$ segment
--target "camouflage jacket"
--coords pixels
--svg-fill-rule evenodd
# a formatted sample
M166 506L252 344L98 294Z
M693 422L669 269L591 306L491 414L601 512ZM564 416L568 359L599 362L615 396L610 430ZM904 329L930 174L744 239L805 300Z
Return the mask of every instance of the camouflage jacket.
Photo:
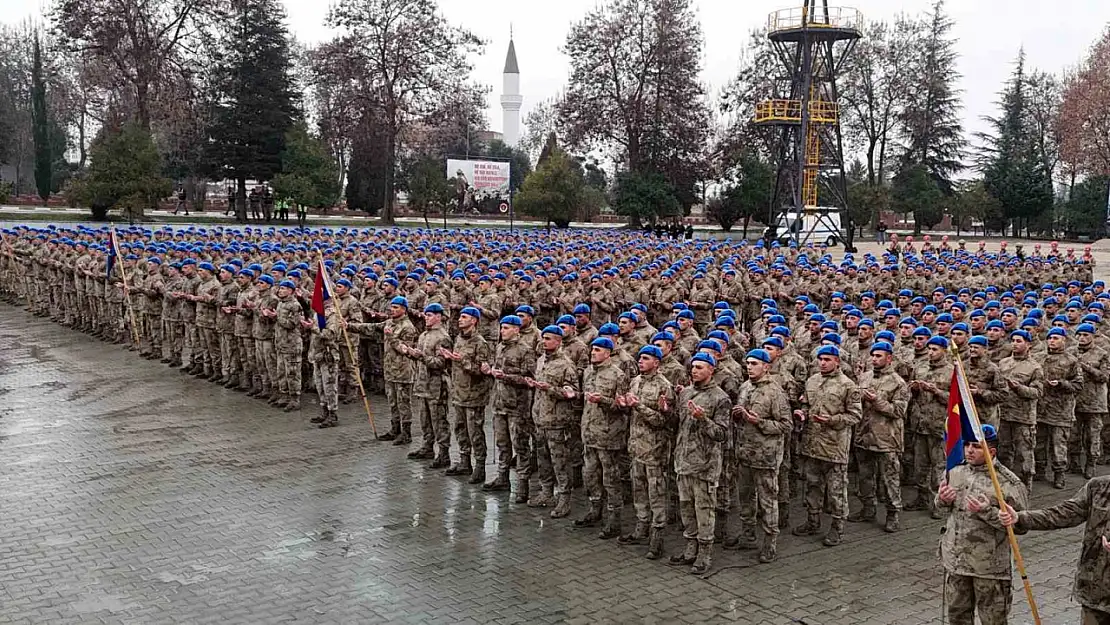
M934 437L943 437L947 420L949 392L953 367L946 358L936 363L926 360L914 367L912 381L919 381L932 384L939 392L923 389L913 390L908 413L914 432Z
M736 457L741 465L757 469L777 469L782 462L786 437L791 432L793 425L792 415L787 395L780 385L768 374L758 381L747 380L740 386L738 405L742 406L760 418L759 422L751 423L743 416L737 416L737 438Z
M554 352L542 354L536 363L535 380L549 384L549 389L535 389L532 407L532 417L536 426L542 428L567 428L579 426L581 417L579 372L575 364L561 348ZM571 387L576 394L575 398L567 399L563 393L565 386Z
M301 354L303 350L302 331L301 322L304 318L303 309L300 303L295 296L291 295L284 299L278 299L276 309L277 314L274 324L274 347L277 352L283 354Z
M969 387L974 387L973 395L977 409L985 421L998 424L998 406L1003 400L1005 394L1009 392L998 365L993 362L987 357L977 359L968 358L963 361Z
M801 454L816 459L841 464L847 464L851 438L852 427L860 421L862 414L861 394L856 384L839 370L827 375L818 372L806 381L803 406L808 411L801 437ZM813 417L819 414L829 417L826 422L820 422Z
M312 319L313 323L309 330L310 344L309 353L311 362L318 363L337 363L340 356L340 344L342 340L342 330L338 315L334 308L328 308L325 320L325 327L321 329L316 319Z
M1043 393L1044 377L1042 368L1036 361L1027 356L1020 358L1012 355L998 363L1000 373L1009 386L1003 396L999 411L1001 420L1028 425L1036 425L1037 403Z
M1077 355L1073 351L1062 350L1056 353L1050 350L1045 352L1040 361L1044 377L1043 393L1037 404L1037 424L1070 427L1074 421L1076 398L1083 385L1083 376ZM1054 387L1048 383L1052 380L1057 380L1058 384Z
M862 390L874 392L877 397L873 400L863 399L862 417L854 432L854 445L859 448L879 452L904 452L904 423L911 395L908 384L896 373L893 366L888 366L881 370L866 370L860 376L858 384Z
M674 460L676 474L690 476L713 483L717 483L721 472L723 457L722 444L726 438L731 418L731 405L728 396L716 383L708 382L685 387L677 399L678 431L675 443ZM702 418L694 417L688 405L690 401L705 410Z
M452 351L462 355L461 360L452 362L449 395L449 401L453 406L466 408L485 408L492 385L492 379L481 372L481 365L491 362L492 352L489 344L476 328L468 335L462 332L456 337Z
M628 436L628 416L626 411L614 404L616 397L627 392L629 387L628 374L611 358L600 364L591 364L585 371L582 385L583 393L598 393L602 397L596 404L586 400L582 420L582 437L584 445L600 449L619 450L626 448Z
M938 508L950 510L940 541L940 554L943 567L948 573L987 579L1011 579L1011 553L1006 532L998 520L999 506L987 466L964 464L953 468L948 475L948 483L958 494L953 504L944 504L937 498L935 502ZM995 460L994 467L1007 503L1019 511L1027 508L1027 495L1025 487L1014 473ZM973 513L965 509L968 497L987 497L992 505L985 510Z
M235 317L234 322L234 336L241 338L252 338L253 321L255 313L255 309L251 307L257 305L259 298L259 294L256 287L252 286L241 290L237 293L235 305L238 310L234 313Z
M196 315L195 322L197 327L214 329L216 325L216 310L221 303L220 292L221 286L218 280L214 277L204 282L198 282L195 293L197 297L202 299L195 302L196 308Z
M223 312L223 307L236 307L238 295L241 289L238 283L230 279L228 283L220 285L218 300L218 305L216 309L216 327L219 332L230 334L234 332L236 315L234 312L228 313Z
M1110 536L1110 475L1090 479L1070 500L1046 509L1020 511L1015 530L1046 530L1068 528L1086 524L1078 563L1073 595L1076 601L1085 607L1110 613L1110 556L1101 545L1101 536Z
M418 351L417 355L409 357L415 361L414 384L412 394L416 397L445 401L447 396L447 378L449 361L440 354L441 349L451 350L452 342L444 326L441 323L438 327L425 330L417 339L415 347Z
M1103 350L1094 347L1086 348L1080 346L1076 353L1083 376L1083 383L1076 397L1075 411L1090 413L1106 413L1108 409L1107 396L1107 381L1110 377L1110 354Z
M493 394L493 408L495 412L531 416L531 390L523 380L534 375L536 357L530 345L523 339L518 337L509 341L502 341L497 345L491 367L503 371L505 375L501 378L494 380Z
M675 357L673 354L665 357L660 366L660 372L671 382L672 386L689 386L689 380L688 373L684 364Z
M631 409L631 417L628 440L628 451L632 459L649 466L664 466L669 463L674 427L672 416L675 409L675 396L672 383L658 370L649 375L642 374L635 377L630 384L629 393L638 398L638 404ZM666 397L667 409L663 410L660 405L660 397Z
M278 302L272 288L268 288L265 292L258 291L252 326L252 336L255 340L270 341L274 340L275 330L275 318L268 317L261 314L262 309L276 310Z
M383 374L386 382L409 384L413 382L414 376L414 368L412 360L400 351L400 345L404 344L414 348L417 335L415 328L405 315L397 319L391 318L381 322L371 323L355 323L348 326L360 332L369 331L375 335L380 331L384 340L383 359Z

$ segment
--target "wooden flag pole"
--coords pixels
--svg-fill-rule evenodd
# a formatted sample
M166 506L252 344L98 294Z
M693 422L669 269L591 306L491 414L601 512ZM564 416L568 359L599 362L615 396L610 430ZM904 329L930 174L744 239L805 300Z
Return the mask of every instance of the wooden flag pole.
M1013 555L1014 562L1021 577L1033 620L1036 625L1042 625L1037 605L1033 594L1031 582L1027 574L1017 539L1012 527L1006 526L1006 531ZM967 404L970 411L973 423L980 423L974 401L966 385L966 374L957 347L952 343L950 348L958 370L958 378L961 395L967 399ZM991 453L987 442L980 432L978 436L980 447L984 455L990 478L1001 509L1006 504L1003 492L993 463L994 459Z
M333 296L333 304L340 321L341 328L348 352L360 393L375 439L379 440L374 419L367 395L361 377L361 373L347 328L347 324L342 314L341 307L334 294L334 290L331 286L326 270L322 253L321 253L318 260L318 271L320 271L326 287Z
M119 262L118 266L121 274L124 292L125 300L132 330L131 332L136 349L141 349L140 338L140 334L130 295L130 288L126 270L124 257L120 253L118 243L113 224L110 228L111 246L114 254Z

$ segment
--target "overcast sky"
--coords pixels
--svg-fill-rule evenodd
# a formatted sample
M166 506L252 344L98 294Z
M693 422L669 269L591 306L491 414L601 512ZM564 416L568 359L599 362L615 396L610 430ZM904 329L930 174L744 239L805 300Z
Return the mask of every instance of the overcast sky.
M985 129L981 117L995 112L996 93L1012 69L1012 62L1021 46L1025 47L1030 66L1055 73L1079 62L1110 21L1110 0L948 0L946 9L955 22L953 36L958 39L960 83L963 93L965 128L972 131ZM522 117L538 102L557 94L565 83L568 72L567 58L560 51L570 25L597 4L598 0L438 0L449 21L468 28L489 42L482 56L475 59L475 80L491 86L488 117L492 130L501 131L501 74L512 24L521 73ZM768 12L802 2L785 0L694 0L701 18L705 41L702 78L714 95L736 71L738 55L750 29L765 24ZM331 35L323 23L330 2L318 0L284 0L293 34L308 44L324 41ZM830 4L857 7L869 19L889 19L901 12L914 14L926 11L932 0L837 0ZM0 20L16 22L41 13L42 0L0 0Z

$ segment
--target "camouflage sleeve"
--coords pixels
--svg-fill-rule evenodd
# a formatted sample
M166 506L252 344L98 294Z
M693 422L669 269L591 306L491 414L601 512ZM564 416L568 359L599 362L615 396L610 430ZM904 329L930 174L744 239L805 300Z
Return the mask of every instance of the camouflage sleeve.
M1106 355L1099 360L1097 365L1093 365L1082 363L1084 380L1098 384L1107 382L1110 377L1110 356Z
M860 389L854 384L852 384L847 387L842 408L842 412L829 416L829 425L835 430L842 430L853 426L859 423L862 418L862 401Z
M1023 399L1038 399L1042 397L1044 380L1043 377L1043 370L1038 368L1030 380L1028 384L1014 383L1012 387L1013 392Z
M991 378L989 387L980 389L982 397L987 403L1001 403L1004 399L1007 392L1007 386L1004 377L999 369L994 368L994 374Z
M773 435L778 434L785 435L791 432L793 425L791 409L785 392L774 392L771 397L770 414L755 424L763 435Z
M724 442L728 439L728 435L731 418L731 407L727 396L722 394L706 412L705 418L700 420L702 427L709 438L716 442Z
M884 416L895 419L904 419L908 408L908 404L911 397L911 393L907 385L903 384L891 395L889 399L878 396L872 403L873 409Z
M1019 527L1028 530L1049 530L1075 527L1086 522L1089 517L1090 498L1088 489L1090 482L1087 482L1072 498L1058 505L1039 510L1027 510L1019 511L1017 523L1015 529Z
M1062 389L1068 393L1077 393L1083 385L1083 373L1077 359L1070 369L1066 379L1061 379L1059 385Z

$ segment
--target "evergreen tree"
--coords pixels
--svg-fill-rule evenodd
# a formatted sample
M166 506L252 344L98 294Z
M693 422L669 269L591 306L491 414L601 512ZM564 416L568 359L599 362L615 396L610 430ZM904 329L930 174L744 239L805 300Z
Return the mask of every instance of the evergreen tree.
M928 17L920 52L908 58L906 70L911 76L911 94L901 114L906 136L902 166L902 170L921 164L944 194L951 194L953 187L952 176L962 168L960 157L965 142L962 133L960 92L955 86L960 76L956 69L958 55L955 48L956 40L949 36L954 22L944 12L943 0L937 0Z
M53 178L53 158L51 154L51 124L48 113L46 94L46 82L44 74L41 45L37 32L33 44L32 89L32 107L34 154L34 175L39 196L45 204L51 193Z
M125 124L122 128L103 128L91 145L89 166L82 177L74 181L72 192L75 199L91 207L94 219L104 220L109 209L117 207L127 211L129 218L141 218L144 209L154 205L158 200L172 193L171 181L161 176L162 162L151 135L138 121Z
M589 214L601 203L601 193L596 189L586 184L580 165L556 146L525 180L521 190L515 199L516 209L522 213L538 217L561 228L567 227L579 210Z
M209 160L214 169L225 177L237 180L237 216L242 221L246 220L245 200L247 179L270 180L281 171L281 157L285 147L285 137L297 114L297 96L293 80L289 36L284 24L285 14L283 6L276 0L234 0L231 4L231 18L218 56L220 60L216 73L218 94L209 135Z
M386 132L384 126L376 123L367 115L353 137L346 192L347 207L351 210L363 211L371 215L376 215L381 212L387 192L387 173L390 167L388 154L386 148Z
M282 172L273 179L273 189L277 198L290 200L296 204L312 207L331 207L338 197L337 181L338 177L337 166L326 145L319 139L311 135L304 123L298 123L287 134L285 142L286 148L282 156Z
M893 209L902 214L913 214L915 224L914 233L919 234L925 229L932 228L944 218L941 203L944 197L938 185L931 175L925 165L914 165L900 171L892 180L891 197Z

